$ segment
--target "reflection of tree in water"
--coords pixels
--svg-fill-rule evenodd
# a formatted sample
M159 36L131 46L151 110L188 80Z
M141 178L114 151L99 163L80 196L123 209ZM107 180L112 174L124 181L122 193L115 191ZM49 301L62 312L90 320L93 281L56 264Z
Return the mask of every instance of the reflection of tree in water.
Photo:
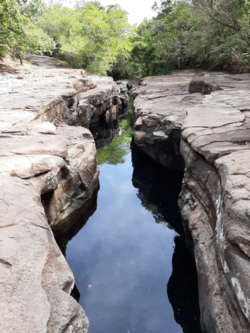
M182 223L179 212L179 208L177 202L179 193L181 189L182 180L183 176L182 172L167 169L156 163L136 146L133 142L132 145L132 159L134 170L132 179L134 187L138 189L138 198L140 198L142 205L153 214L156 223L165 223L167 227L174 228L179 234L183 233Z
M178 205L178 196L181 188L183 173L165 168L157 164L149 157L132 143L132 158L134 169L132 182L134 187L138 188L138 192L137 196L141 200L142 206L152 213L156 223L166 224L166 227L174 229L178 232L180 236L175 237L175 249L172 262L173 266L173 271L167 286L167 293L171 304L173 308L175 320L182 328L184 333L201 333L199 321L200 317L198 295L198 282L194 258L191 256L186 247L181 218Z
M112 143L109 145L100 149L98 149L97 154L98 165L109 164L116 165L125 163L125 156L130 153L130 144L132 139L133 131L133 113L131 101L125 114L124 119L120 124L120 131L119 136L113 138Z
M156 205L151 204L144 196L145 195L141 192L139 192L138 191L137 196L141 201L142 206L147 210L151 212L154 218L156 223L160 223L169 226L166 222L165 218L163 216L159 211Z
M200 325L200 315L198 297L198 287L197 289L198 281L194 259L186 248L184 237L178 237L175 238L175 248L172 261L173 267L173 271L167 285L167 292L169 299L174 311L174 316L176 321L182 328L184 333L202 333Z
M127 132L130 136L132 138L134 131L134 123L133 106L133 100L134 99L130 98L129 103L127 109L125 113L125 118L121 125L123 129L123 131Z
M112 142L110 145L100 149L97 152L97 160L99 165L108 164L116 165L119 164L123 164L125 161L124 157L130 152L130 143L131 139L128 135L128 134L124 132L119 137L113 138Z

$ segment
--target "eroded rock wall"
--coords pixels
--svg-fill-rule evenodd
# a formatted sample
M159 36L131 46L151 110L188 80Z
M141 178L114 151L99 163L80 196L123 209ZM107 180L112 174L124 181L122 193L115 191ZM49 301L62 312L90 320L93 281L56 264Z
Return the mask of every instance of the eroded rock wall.
M79 70L42 68L35 71L24 70L17 75L3 74L0 84L1 99L0 116L0 229L0 263L1 267L0 278L1 293L0 312L1 317L0 332L56 333L87 332L89 323L83 309L70 295L74 285L74 277L55 241L51 226L55 233L65 235L86 212L96 194L99 184L99 171L96 159L96 149L94 139L88 128L90 124L107 112L118 112L122 105L119 87L109 78L92 77L86 76Z
M249 182L248 173L250 164L249 159L250 149L250 130L248 112L244 111L249 103L249 90L250 76L221 76L213 78L196 79L191 83L190 88L196 87L202 89L209 86L213 88L211 94L205 96L202 105L187 109L188 115L183 124L182 131L181 152L185 160L186 167L182 191L179 202L186 230L190 231L192 236L199 279L200 301L202 323L204 332L240 332L245 333L250 331L250 315L249 311L250 301L250 290L249 279L250 275L249 228Z
M161 164L166 167L180 170L184 170L184 161L180 153L181 126L186 116L186 110L188 106L201 103L203 96L200 92L193 94L189 94L189 83L195 75L194 71L182 71L177 72L173 72L172 75L168 75L157 77L148 77L140 81L138 89L132 89L132 95L134 99L134 109L135 125L134 138L135 144L141 148L145 152L156 162Z
M0 327L0 332L28 332L32 333L63 332L87 332L89 324L86 316L83 310L70 294L74 284L74 277L55 241L45 216L39 193L31 183L27 180L0 173L0 211L1 218L0 247L0 285L1 293L0 312L1 316Z
M195 254L199 283L199 292L202 330L207 333L239 333L250 332L250 263L249 206L250 134L250 75L229 75L221 73L204 74L184 71L183 73L175 72L166 77L150 78L143 79L139 88L133 91L135 99L135 143L156 161L167 167L175 168L183 156L183 162L179 166L185 167L185 171L182 189L179 200L179 205L181 210L187 246ZM178 131L178 138L172 146L167 145L173 130Z

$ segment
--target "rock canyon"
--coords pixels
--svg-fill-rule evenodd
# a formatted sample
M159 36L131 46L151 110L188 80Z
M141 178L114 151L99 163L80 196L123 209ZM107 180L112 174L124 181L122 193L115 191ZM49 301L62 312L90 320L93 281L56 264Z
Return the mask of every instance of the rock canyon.
M83 215L88 219L92 207L96 205L96 196L99 186L99 170L96 158L96 148L103 147L112 141L112 135L120 130L117 124L104 136L97 124L102 116L109 120L114 115L121 113L128 104L128 96L123 85L115 83L112 78L89 75L80 70L57 68L53 60L43 57L28 55L29 60L40 66L35 68L1 73L0 137L1 141L0 156L0 285L2 298L0 304L0 332L57 333L88 332L89 322L83 309L70 295L74 285L74 277L63 255L68 241L66 236ZM134 100L134 143L155 161L167 168L184 171L182 190L179 196L179 203L187 248L194 255L198 274L199 298L202 331L206 333L246 333L250 331L250 234L249 229L250 207L250 74L205 73L201 71L173 71L170 75L144 78L129 92ZM134 177L135 184L139 178Z

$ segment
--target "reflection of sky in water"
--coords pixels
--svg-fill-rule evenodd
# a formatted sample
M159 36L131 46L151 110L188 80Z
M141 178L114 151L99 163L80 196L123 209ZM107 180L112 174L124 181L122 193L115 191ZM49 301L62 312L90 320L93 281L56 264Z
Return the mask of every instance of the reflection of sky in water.
M84 227L67 246L67 260L75 276L77 287L81 295L80 303L83 307L90 321L90 328L89 333L176 333L182 332L181 327L175 322L172 308L166 293L166 286L172 271L172 260L174 243L173 239L176 234L173 230L168 229L165 224L156 224L151 213L143 208L140 201L136 195L137 191L133 186L131 181L133 169L131 162L131 155L126 155L124 164L115 166L106 164L100 167L100 182L101 188L98 195L98 205L97 210ZM93 286L89 291L89 284Z

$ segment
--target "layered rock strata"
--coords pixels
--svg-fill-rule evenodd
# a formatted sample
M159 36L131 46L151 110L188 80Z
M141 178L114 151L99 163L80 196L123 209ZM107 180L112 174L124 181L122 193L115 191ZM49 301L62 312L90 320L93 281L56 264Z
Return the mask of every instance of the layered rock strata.
M213 78L198 78L191 82L189 90L211 92L210 96L206 95L201 105L186 109L188 114L182 126L182 133L181 152L185 160L186 167L182 191L179 203L186 228L191 232L199 278L200 302L202 323L204 332L230 332L245 333L250 331L250 262L249 203L250 137L249 107L250 103L250 75L238 75L234 76L222 76Z
M99 186L95 144L92 135L88 129L90 123L108 111L118 112L122 104L119 97L120 89L110 78L88 77L78 70L62 69L43 69L33 71L24 70L16 75L5 74L1 77L0 88L1 99L0 116L0 138L1 142L0 155L0 263L1 267L0 278L1 294L0 311L1 317L0 332L58 333L75 332L88 332L88 320L82 308L70 295L74 282L74 278L55 241L51 226L57 234L65 234L84 214Z
M250 74L239 75L213 74L207 77L201 76L185 79L185 101L178 102L181 95L179 90L182 85L179 75L173 74L168 77L146 78L141 83L154 81L154 84L140 87L135 100L135 115L137 121L135 125L135 140L138 145L159 163L169 167L176 167L172 164L166 163L167 158L159 156L164 146L158 143L155 131L161 129L163 139L172 129L174 119L179 119L178 134L181 138L180 151L185 163L185 172L182 190L179 201L188 247L194 252L196 261L199 281L199 292L202 328L204 332L246 333L250 331L250 257L249 210L250 130ZM160 97L152 103L150 98L157 86L165 85L164 97ZM176 101L173 108L168 102L175 99L171 79L177 90ZM172 122L163 124L164 117L172 117ZM169 160L177 156L171 149ZM169 150L165 146L163 153L168 154ZM189 99L193 105L184 102ZM155 123L151 122L153 118Z
M135 130L134 135L135 144L139 146L142 150L152 157L154 161L161 164L166 167L175 169L184 170L184 161L179 150L181 135L181 127L186 115L186 107L202 103L203 95L199 92L192 94L189 93L189 83L195 75L195 71L184 71L182 72L174 72L170 75L158 77L148 77L139 81L139 87L132 90L131 93L134 99Z

